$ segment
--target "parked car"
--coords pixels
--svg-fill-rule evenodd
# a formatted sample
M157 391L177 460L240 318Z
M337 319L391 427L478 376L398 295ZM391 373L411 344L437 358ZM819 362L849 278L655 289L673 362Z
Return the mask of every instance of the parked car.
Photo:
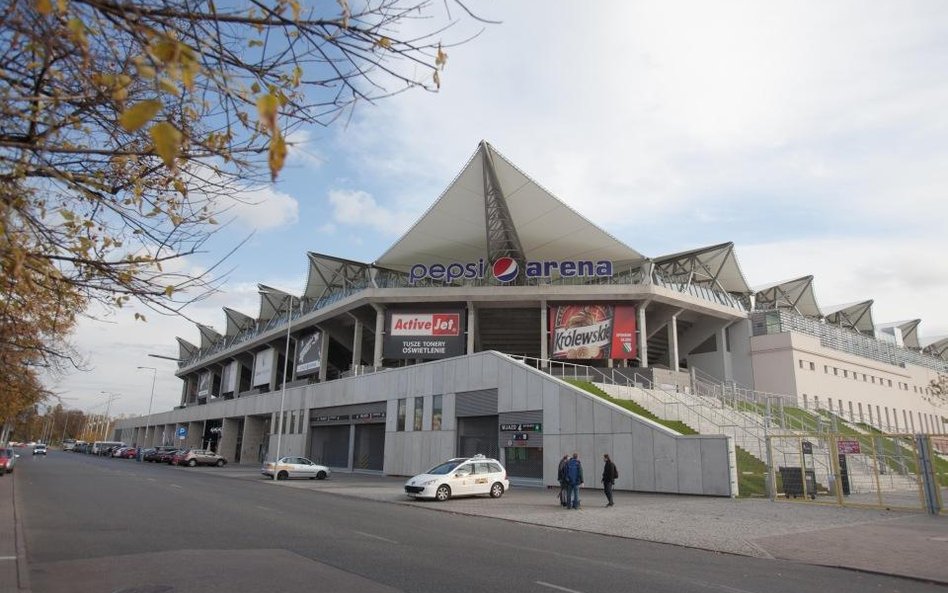
M120 458L131 459L135 459L138 457L138 453L139 449L136 447L130 447L122 450L119 455Z
M15 461L19 456L12 447L0 447L0 475L13 471L15 465Z
M179 454L179 450L175 449L167 450L161 453L159 457L159 462L169 464L173 464L175 455Z
M62 441L62 451L73 451L75 448L77 443L76 439L66 439Z
M33 451L33 455L40 455L47 456L47 445L40 443L34 446Z
M445 501L452 497L488 494L493 498L500 498L509 487L509 482L506 471L500 462L479 454L469 458L454 458L408 480L405 485L405 491L408 496L414 498L430 498L439 501Z
M166 446L157 446L157 447L145 449L143 453L143 461L150 462L160 462L162 461L161 457L166 453L172 453L176 450L174 447Z
M222 456L210 450L195 449L181 451L175 455L173 464L178 465L185 465L191 467L198 465L214 465L220 467L226 464L227 460Z
M304 457L284 457L275 462L265 462L261 469L261 473L266 476L279 480L283 480L293 478L323 479L328 478L331 472L328 467L318 464Z

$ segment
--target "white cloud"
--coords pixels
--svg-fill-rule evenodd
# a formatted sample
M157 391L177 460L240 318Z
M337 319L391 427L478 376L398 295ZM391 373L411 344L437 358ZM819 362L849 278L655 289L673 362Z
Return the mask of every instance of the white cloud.
M300 128L288 134L285 139L288 146L288 161L287 166L292 167L295 165L300 165L308 169L320 168L327 162L326 158L316 145L311 132L307 129Z
M299 204L295 198L270 186L259 186L254 188L245 189L233 195L233 200L227 210L227 214L231 216L242 226L258 230L270 230L298 222Z
M357 226L377 231L390 236L396 236L405 231L416 216L408 212L398 212L379 204L369 193L359 190L331 190L327 196L332 207L332 220L338 224L350 226Z

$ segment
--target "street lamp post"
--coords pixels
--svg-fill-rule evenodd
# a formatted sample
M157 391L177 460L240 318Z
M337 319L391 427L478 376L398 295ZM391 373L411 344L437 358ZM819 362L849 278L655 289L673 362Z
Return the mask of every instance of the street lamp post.
M108 440L108 430L110 423L109 416L111 404L114 399L118 398L120 394L116 394L112 392L103 391L99 392L109 396L107 403L104 421L102 440Z
M153 371L153 378L147 416L146 419L146 423L144 431L143 440L147 440L147 432L151 414L156 382L157 370L155 367L141 366L137 366L138 369L147 369ZM140 453L139 460L142 458Z
M287 295L287 328L284 365L284 370L281 393L281 404L278 418L276 455L274 461L274 469L280 460L282 442L283 420L285 412L285 400L289 361L289 350L291 335L293 304L294 297ZM276 470L272 479L276 480Z

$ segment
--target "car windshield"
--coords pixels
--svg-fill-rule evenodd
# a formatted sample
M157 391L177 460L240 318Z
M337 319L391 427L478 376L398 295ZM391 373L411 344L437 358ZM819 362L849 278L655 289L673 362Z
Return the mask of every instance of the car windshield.
M460 464L460 461L456 461L452 460L441 464L431 469L427 472L425 472L429 474L442 475L450 473L453 470Z

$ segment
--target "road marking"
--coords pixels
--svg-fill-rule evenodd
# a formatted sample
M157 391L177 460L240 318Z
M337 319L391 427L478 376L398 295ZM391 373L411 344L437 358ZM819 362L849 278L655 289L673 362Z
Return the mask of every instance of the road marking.
M581 593L575 590L559 586L541 581L535 581L536 584L547 587L557 590L562 591L569 593Z
M154 478L147 478L148 481L152 482L156 482L157 480Z
M182 488L182 486L175 484L170 484L171 487L176 488Z
M271 509L271 508L259 505L256 505L256 508L267 511L270 511L274 509Z
M15 556L0 556L0 561L12 560L16 560L18 558Z
M375 539L389 543L394 544L398 544L398 542L384 537L372 534L359 531L354 531L354 533L370 538Z

